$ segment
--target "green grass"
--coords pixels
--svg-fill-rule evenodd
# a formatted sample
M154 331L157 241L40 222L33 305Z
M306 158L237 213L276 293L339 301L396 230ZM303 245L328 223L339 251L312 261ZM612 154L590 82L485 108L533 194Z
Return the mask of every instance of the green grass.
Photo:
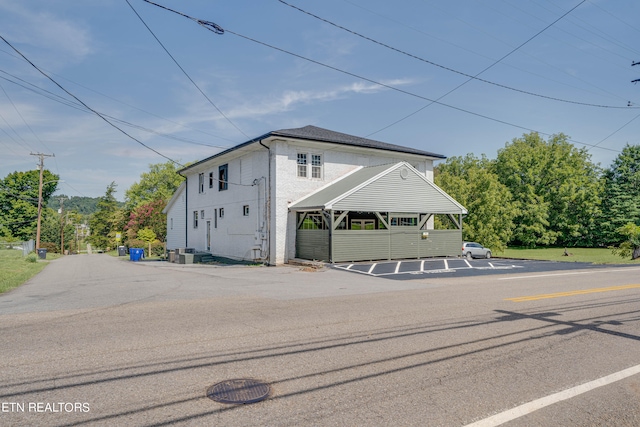
M623 258L613 255L610 249L602 248L567 248L568 256L563 256L564 252L564 247L554 248L537 248L533 249L519 248L508 248L503 252L496 252L493 256L520 259L544 260L568 262L583 262L597 264L635 264L640 265L640 259L634 261L629 258Z
M22 256L22 251L18 250L0 250L0 293L3 293L19 286L40 272L48 263L42 259L35 262L28 262L26 257ZM47 259L54 259L59 256L56 254L47 254Z

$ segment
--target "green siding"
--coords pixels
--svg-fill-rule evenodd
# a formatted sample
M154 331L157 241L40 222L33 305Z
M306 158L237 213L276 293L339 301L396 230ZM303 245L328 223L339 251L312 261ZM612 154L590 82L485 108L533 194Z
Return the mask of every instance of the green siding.
M412 227L404 227L397 229L390 230L335 230L333 234L334 243L333 262L358 261L434 257L443 256L457 256L461 255L462 235L460 230L428 230L429 235L428 239L422 239L422 230Z
M296 257L303 259L329 261L329 230L310 230L298 229L296 232Z

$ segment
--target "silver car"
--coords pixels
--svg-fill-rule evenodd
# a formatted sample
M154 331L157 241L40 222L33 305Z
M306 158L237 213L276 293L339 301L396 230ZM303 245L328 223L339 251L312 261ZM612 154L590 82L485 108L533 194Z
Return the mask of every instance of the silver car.
M491 250L482 246L481 244L474 242L464 242L462 248L462 256L464 256L468 259L477 258L484 258L488 259L491 258Z

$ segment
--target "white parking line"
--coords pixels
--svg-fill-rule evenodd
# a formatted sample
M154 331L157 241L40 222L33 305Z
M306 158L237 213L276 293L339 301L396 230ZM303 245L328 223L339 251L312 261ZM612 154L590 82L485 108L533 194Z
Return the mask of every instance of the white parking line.
M381 264L383 265L392 264L392 262L385 262L381 263L377 262L371 264L367 270L354 268L355 267L363 265L352 263L350 264L336 265L335 268L349 271L376 277L387 276L401 274L409 274L416 275L423 274L455 272L459 270L466 270L470 269L479 270L503 270L519 268L525 268L522 266L511 265L507 266L496 265L489 262L487 266L473 266L465 259L466 267L451 267L446 259L441 260L435 260L429 263L431 266L435 262L443 261L444 265L444 268L429 269L428 265L425 271L425 260L420 260L420 269L418 270L416 264L416 270L400 272L400 268L403 261L399 261L395 262L395 268L391 271L383 273L374 273L375 268Z
M376 263L372 264L372 265L368 271L368 274L372 274L372 272L376 266L378 264Z
M538 410L561 401L569 399L592 390L621 380L640 373L640 364L632 367L604 377L589 382L539 399L530 402L476 422L475 422L464 427L491 427L500 425Z

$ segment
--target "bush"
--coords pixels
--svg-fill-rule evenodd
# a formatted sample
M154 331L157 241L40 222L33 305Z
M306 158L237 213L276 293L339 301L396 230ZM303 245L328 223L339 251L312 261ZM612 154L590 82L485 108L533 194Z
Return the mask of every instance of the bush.
M145 257L154 256L164 256L165 254L164 243L157 240L151 244L151 254L149 254L149 244L143 240L137 239L129 239L127 243L128 248L140 248L144 249Z
M46 249L48 253L60 253L59 247L57 244L50 242L40 242L40 248L42 249Z
M31 253L25 258L25 262L36 263L38 259L36 255L37 254Z

